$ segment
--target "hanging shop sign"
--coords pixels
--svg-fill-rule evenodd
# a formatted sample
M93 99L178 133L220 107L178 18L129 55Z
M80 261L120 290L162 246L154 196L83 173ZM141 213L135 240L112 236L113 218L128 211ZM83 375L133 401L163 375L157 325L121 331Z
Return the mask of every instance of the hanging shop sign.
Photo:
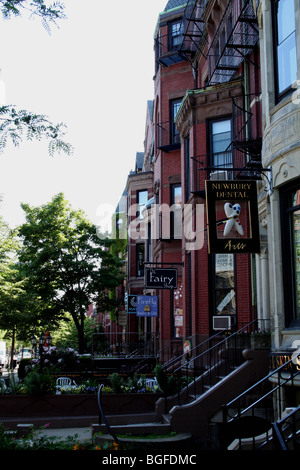
M171 268L172 269L156 268L145 268L145 287L155 289L177 289L177 269Z
M192 346L190 341L189 340L185 340L183 347L184 353L185 358L188 360L190 359L191 355Z
M128 295L127 298L127 313L136 313L137 311L137 295Z
M206 201L208 232L208 247L209 253L256 253L260 251L259 225L258 220L257 189L256 181L246 180L228 180L222 181L206 180Z
M158 315L158 297L156 296L148 296L138 295L137 298L137 316L140 317L157 317Z
M119 311L118 313L117 320L119 325L122 326L126 326L127 324L127 312L125 311Z

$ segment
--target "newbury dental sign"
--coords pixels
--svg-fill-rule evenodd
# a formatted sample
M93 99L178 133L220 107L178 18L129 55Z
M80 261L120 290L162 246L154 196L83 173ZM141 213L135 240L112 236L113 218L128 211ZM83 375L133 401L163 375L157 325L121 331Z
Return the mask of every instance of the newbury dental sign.
M164 289L177 289L177 269L150 268L146 268L145 273L145 288Z
M253 180L228 180L222 181L206 180L206 198L208 233L208 249L209 253L259 253L260 247L257 195L257 183Z

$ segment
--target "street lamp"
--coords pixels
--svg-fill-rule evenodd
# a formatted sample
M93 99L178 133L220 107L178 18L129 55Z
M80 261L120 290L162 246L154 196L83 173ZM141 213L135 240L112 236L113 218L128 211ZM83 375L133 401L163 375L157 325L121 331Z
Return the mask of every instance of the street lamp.
M33 335L32 334L31 341L32 349L34 353L34 357L36 357L37 343L36 337Z
M49 332L47 332L45 336L42 333L38 341L39 346L39 350L40 368L42 369L43 360L43 356L44 346L48 347L49 348L52 344L52 338ZM32 347L34 350L36 356L37 344L37 340L35 336L33 335L32 334L31 341Z

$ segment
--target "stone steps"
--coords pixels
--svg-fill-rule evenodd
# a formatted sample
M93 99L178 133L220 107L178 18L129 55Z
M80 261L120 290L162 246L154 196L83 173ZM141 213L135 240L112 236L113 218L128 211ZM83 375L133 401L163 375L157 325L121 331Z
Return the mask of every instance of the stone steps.
M148 434L167 434L170 430L170 426L168 423L150 422L143 422L145 423L127 424L118 424L110 425L111 430L116 434L129 434L133 435ZM104 423L100 425L93 425L93 434L102 433L108 433L109 431Z
M170 425L168 421L168 415L164 415L160 420L155 413L140 413L142 414L112 415L106 416L107 421L112 431L116 434L135 434L133 435L142 434L164 434L170 431ZM98 433L100 432L105 433L109 432L105 423L101 423L93 426L93 432Z

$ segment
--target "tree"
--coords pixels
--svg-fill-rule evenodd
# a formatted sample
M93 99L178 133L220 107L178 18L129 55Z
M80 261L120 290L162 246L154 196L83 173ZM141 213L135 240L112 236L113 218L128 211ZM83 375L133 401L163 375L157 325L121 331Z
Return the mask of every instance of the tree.
M49 152L51 156L56 152L63 152L70 155L73 151L71 144L64 141L65 132L63 123L55 124L51 123L47 116L39 115L29 111L23 110L16 110L16 106L11 105L0 107L0 154L7 144L9 138L15 146L20 144L25 133L28 140L45 138L49 140ZM21 16L24 11L29 13L30 17L35 16L41 18L42 23L46 30L50 33L50 24L55 24L57 27L57 21L66 17L64 11L64 5L60 2L56 2L50 3L43 0L0 0L0 8L3 18L10 19L17 16Z
M62 2L56 2L50 3L46 1L42 0L0 0L0 7L2 15L4 19L10 19L13 17L21 16L23 12L28 12L31 17L36 16L41 18L43 26L47 29L50 33L49 22L57 25L57 20L60 19L66 18L64 11L65 8Z
M22 239L22 246L19 259L23 276L29 279L29 288L37 298L41 298L45 308L40 311L40 318L48 321L53 320L66 313L71 315L77 329L78 335L79 353L84 352L84 321L89 305L95 303L99 311L109 310L112 306L112 300L109 295L109 290L117 287L122 282L123 276L121 269L123 264L122 260L111 253L110 248L111 241L98 236L96 226L86 219L82 211L73 211L61 192L53 198L51 202L40 207L32 207L22 203L26 216L26 223L21 226L19 233Z
M16 326L20 320L19 315L21 306L24 306L23 297L25 293L22 279L19 278L16 266L16 254L18 246L18 242L15 231L10 229L8 225L0 215L0 329L6 330L5 339L11 338L12 342L11 350L13 355L16 333Z
M0 153L3 152L9 138L16 147L22 142L23 134L26 133L27 140L40 140L43 138L49 139L49 153L52 157L55 152L63 152L70 155L73 150L71 145L64 141L65 131L64 132L65 125L62 123L53 125L45 115L39 115L23 110L17 111L14 106L0 106Z

